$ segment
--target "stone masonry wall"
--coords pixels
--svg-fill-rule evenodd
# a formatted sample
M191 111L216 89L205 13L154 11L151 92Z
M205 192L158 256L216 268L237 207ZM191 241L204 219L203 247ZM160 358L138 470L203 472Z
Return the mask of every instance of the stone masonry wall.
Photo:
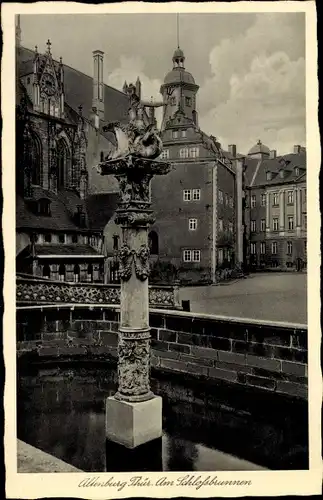
M152 356L151 363L154 370L181 373L216 381L223 381L248 388L255 388L307 399L307 330L305 326L235 319L226 319L189 313L154 310L150 315ZM119 314L117 309L91 308L72 308L18 310L17 319L17 335L18 357L34 355L44 360L49 358L92 359L98 358L115 360L117 356L117 337Z

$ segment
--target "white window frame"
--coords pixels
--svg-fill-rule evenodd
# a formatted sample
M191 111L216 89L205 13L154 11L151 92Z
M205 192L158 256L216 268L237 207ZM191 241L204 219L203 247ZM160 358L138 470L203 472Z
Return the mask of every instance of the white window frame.
M199 188L197 188L192 190L192 197L193 201L200 201L201 197L201 189Z
M292 255L293 249L293 243L291 241L287 241L287 255Z
M228 224L228 229L230 233L233 233L233 223L230 221Z
M223 223L223 219L219 218L218 223L219 231L223 231L223 227L224 227Z
M192 262L192 251L187 249L184 249L183 252L183 262Z
M163 150L160 156L161 159L169 159L169 149L163 149Z
M278 231L279 227L279 218L275 217L273 219L273 223L272 228L273 226L273 231Z
M189 229L190 231L194 231L198 229L197 228L198 220L195 218L190 218L189 221Z
M182 138L186 138L187 136L187 130L185 129L181 131L181 134Z
M231 195L229 198L229 204L230 208L233 208L233 198Z
M189 149L189 157L194 158L200 157L199 156L199 147L192 147L190 148Z
M192 262L200 262L201 260L201 251L199 249L195 249L193 250L192 251Z
M288 230L294 230L294 216L288 216Z
M261 206L266 206L266 195L267 194L263 193L261 195Z
M256 195L251 195L251 208L255 208L256 206Z
M218 195L219 203L223 204L223 191L219 189L218 191Z
M256 232L256 220L251 220L251 232Z
M188 189L184 189L183 192L183 201L191 201L192 199L192 190Z
M188 158L189 156L189 152L188 148L180 148L179 153L180 158Z
M277 255L278 251L277 242L272 242L271 247L271 251L272 255Z
M287 203L290 204L294 204L294 192L291 190L290 189L287 193Z
M266 221L265 219L261 219L261 231L265 231L266 229Z
M266 253L266 246L265 242L261 242L260 245L260 254L263 255Z
M255 242L251 242L250 245L250 254L252 255L256 255L257 251L256 244Z
M173 130L172 133L172 138L174 139L178 139L179 135L179 131L177 130Z
M279 206L279 196L277 192L273 193L273 206Z

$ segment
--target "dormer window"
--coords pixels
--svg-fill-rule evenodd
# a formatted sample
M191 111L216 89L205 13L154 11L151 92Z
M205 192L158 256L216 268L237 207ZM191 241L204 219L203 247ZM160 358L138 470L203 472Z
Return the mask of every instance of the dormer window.
M172 137L173 139L177 139L178 137L178 130L173 130L172 133Z
M266 180L269 181L272 179L272 172L268 171L266 173Z
M298 176L299 176L300 172L299 167L295 167L295 175Z
M50 200L44 198L39 200L38 201L38 214L41 215L49 216L51 215L50 210Z
M192 105L192 101L191 97L185 97L185 102L186 106L190 106Z
M280 169L279 174L280 178L282 178L283 180L284 176L284 169Z

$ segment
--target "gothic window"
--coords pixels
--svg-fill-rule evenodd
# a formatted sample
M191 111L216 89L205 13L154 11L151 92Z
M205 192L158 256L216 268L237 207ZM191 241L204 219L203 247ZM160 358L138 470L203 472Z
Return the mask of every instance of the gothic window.
M151 231L148 236L149 246L151 256L152 255L158 255L159 251L159 246L158 235L155 231Z
M30 163L32 175L31 180L32 184L37 185L41 185L42 175L42 150L41 143L38 137L35 133L29 135L27 147L27 158L24 160Z
M64 189L68 184L68 176L70 168L70 163L71 159L69 150L66 143L64 139L60 139L57 144L57 189Z

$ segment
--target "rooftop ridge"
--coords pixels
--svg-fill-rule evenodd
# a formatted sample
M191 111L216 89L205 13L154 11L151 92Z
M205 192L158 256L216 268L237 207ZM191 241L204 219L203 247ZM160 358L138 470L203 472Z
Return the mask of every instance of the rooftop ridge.
M87 74L82 71L71 66L63 62L63 66L64 66L72 70L77 72L82 75L93 80L93 77ZM116 89L116 88L109 85L104 82L104 85L109 88L115 91L124 96L126 95L125 93L120 90ZM31 52L32 54L36 53L31 49L27 47L21 46L21 49L27 50ZM53 58L53 62L54 62L58 64L60 62ZM28 60L22 61L22 63L24 63L29 61L29 58ZM41 54L39 55L45 55L43 54L39 53Z

